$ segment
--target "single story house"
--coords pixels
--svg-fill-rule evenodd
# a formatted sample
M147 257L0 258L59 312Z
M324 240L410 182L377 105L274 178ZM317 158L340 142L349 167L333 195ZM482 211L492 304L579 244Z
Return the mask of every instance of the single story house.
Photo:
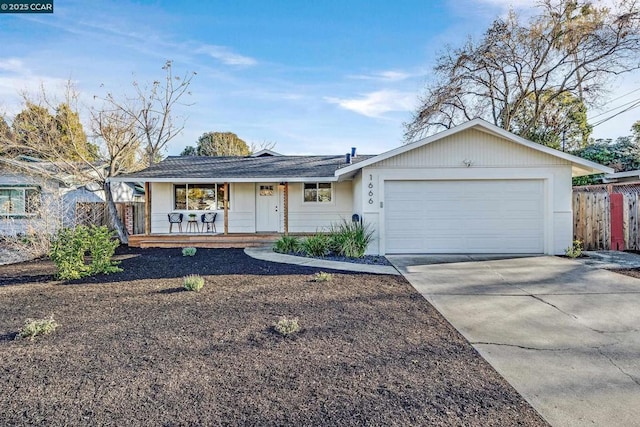
M28 156L21 156L10 158L0 156L0 236L12 236L37 232L54 232L60 226L74 226L78 222L76 216L76 207L78 203L90 204L103 203L105 199L102 187L94 182L87 183L75 176L65 172L65 168L55 163ZM112 192L116 203L143 201L144 197L139 186L134 183L113 183Z
M321 231L343 219L351 220L354 213L374 231L374 240L368 249L369 254L417 253L502 253L561 254L572 243L572 176L614 172L610 168L528 141L480 119L475 119L464 124L378 155L328 156L285 156L270 152L247 157L170 157L139 172L117 177L111 180L144 182L148 205L147 228L149 234L169 233L168 213L186 213L218 212L218 229L228 233L257 233L264 232L299 233Z

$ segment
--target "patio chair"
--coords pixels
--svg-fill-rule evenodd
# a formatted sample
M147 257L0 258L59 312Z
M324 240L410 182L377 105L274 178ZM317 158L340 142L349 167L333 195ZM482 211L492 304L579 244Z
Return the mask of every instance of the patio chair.
M169 231L171 234L172 230L173 224L178 224L178 228L179 232L182 232L182 226L183 214L181 213L172 213L168 214L168 218L170 225L170 229Z
M217 212L208 212L201 215L201 220L203 224L203 232L205 224L207 232L211 231L213 232L217 232L215 224L215 220L217 215Z

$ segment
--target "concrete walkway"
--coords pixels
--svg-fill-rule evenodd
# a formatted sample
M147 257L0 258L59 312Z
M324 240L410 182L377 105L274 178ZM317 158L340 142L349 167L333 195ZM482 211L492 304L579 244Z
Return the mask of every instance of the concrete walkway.
M488 362L530 402L551 425L558 426L640 426L640 280L617 274L577 261L556 257L493 257L453 256L391 256L387 257L423 296L441 312L449 322L465 336Z
M298 265L327 269L367 273L378 274L382 274L399 275L400 273L392 266L361 264L333 261L281 254L274 252L270 246L265 247L253 247L245 248L244 252L249 256L258 259L266 261Z

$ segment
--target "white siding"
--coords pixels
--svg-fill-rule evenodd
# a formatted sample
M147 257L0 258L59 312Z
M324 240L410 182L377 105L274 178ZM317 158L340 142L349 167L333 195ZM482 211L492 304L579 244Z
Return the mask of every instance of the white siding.
M325 230L333 224L337 223L344 219L350 220L351 216L354 212L353 208L354 202L353 186L351 181L333 183L334 189L333 193L334 197L331 203L305 203L303 200L303 183L289 183L289 232L314 232L320 230Z
M231 197L229 215L229 232L234 233L252 233L256 231L255 212L256 201L255 194L255 183L231 183ZM218 219L215 220L219 231L223 230L223 225L224 211L219 211Z
M566 160L540 152L491 134L474 129L469 129L388 159L371 166L374 167L388 168L441 167L451 167L466 168L464 160L472 161L472 167L535 167L553 165L571 165Z

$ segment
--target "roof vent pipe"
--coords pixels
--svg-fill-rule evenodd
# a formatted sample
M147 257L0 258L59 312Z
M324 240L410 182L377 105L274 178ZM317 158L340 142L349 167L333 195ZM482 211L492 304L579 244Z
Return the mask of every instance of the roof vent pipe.
M356 157L356 147L351 147L351 157L354 158Z
M345 163L347 164L351 164L351 154L349 153L347 153L345 159Z

